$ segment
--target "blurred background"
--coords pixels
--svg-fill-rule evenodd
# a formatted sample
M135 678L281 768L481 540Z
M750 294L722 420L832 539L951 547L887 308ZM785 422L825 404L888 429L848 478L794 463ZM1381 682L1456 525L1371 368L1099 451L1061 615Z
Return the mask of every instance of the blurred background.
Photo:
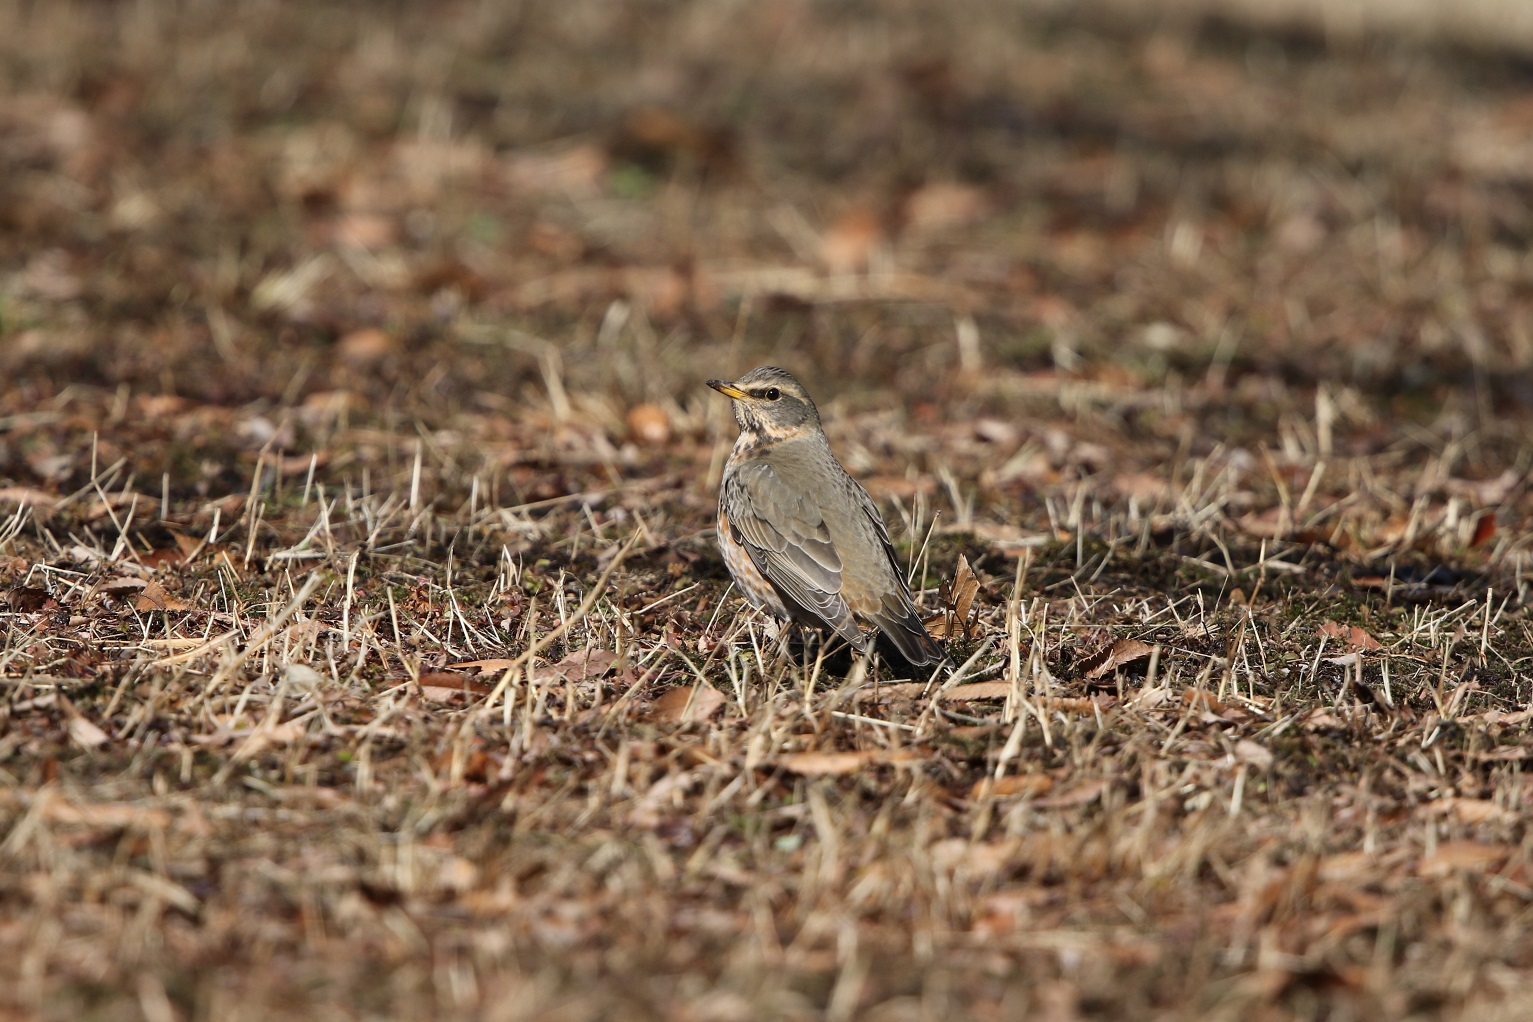
M614 445L704 438L709 396L699 382L770 360L792 369L848 416L896 408L937 437L937 447L896 452L928 469L940 460L1000 493L1115 464L1153 466L1178 450L1261 444L1377 452L1399 441L1402 420L1444 437L1467 437L1475 475L1516 465L1532 395L1528 237L1533 228L1533 8L1504 0L952 2L753 0L746 2L309 3L305 2L0 3L0 360L8 415L60 400L96 429L180 417L174 443L140 438L143 471L204 493L234 484L257 449L309 452L355 423L456 428L470 438L507 440L507 422L576 423ZM7 447L1 470L22 482L62 485L81 472L63 439ZM983 421L974 458L942 439L938 424ZM1012 456L1048 425L1064 432L1017 462Z

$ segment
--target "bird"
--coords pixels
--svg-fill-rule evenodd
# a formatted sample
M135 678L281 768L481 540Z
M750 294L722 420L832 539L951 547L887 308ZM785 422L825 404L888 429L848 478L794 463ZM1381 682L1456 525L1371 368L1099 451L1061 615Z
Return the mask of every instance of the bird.
M722 473L716 534L728 571L752 605L778 619L831 630L864 655L872 652L881 632L911 666L929 666L942 660L945 653L924 627L897 561L887 528L871 497L832 454L817 408L805 387L786 370L762 365L733 382L709 379L707 385L730 399L740 431Z

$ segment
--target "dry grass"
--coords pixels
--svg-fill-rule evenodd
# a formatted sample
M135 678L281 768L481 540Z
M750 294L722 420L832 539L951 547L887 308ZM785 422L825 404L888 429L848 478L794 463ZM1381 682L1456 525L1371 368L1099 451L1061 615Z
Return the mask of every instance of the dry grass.
M1528 614L1533 317L1525 67L1384 42L1359 47L1190 25L1139 33L1099 19L994 6L577 3L370 8L272 3L0 4L0 570L9 588L0 661L0 1018L467 1017L494 1019L1523 1018L1533 1009L1533 851L1526 828L1533 623ZM814 382L836 449L879 498L957 668L913 679L841 656L785 657L732 595L709 528L729 413L700 381L771 360ZM954 614L960 554L975 566L976 610Z

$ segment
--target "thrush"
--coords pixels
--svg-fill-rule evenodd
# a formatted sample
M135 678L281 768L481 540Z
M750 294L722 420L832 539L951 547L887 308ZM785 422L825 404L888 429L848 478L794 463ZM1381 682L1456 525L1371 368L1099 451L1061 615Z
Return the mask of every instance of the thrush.
M789 372L767 365L753 370L735 382L708 380L708 386L730 398L740 432L723 472L717 522L718 541L731 576L754 606L782 620L831 629L861 653L871 652L880 631L912 666L933 665L944 653L925 629L900 570L885 523L864 487L851 477L830 450L816 406L805 389Z

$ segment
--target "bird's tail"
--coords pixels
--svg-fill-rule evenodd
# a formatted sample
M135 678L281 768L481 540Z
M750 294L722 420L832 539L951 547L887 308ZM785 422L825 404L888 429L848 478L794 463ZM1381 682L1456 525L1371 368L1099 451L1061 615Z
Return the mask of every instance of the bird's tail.
M907 601L891 596L883 600L879 612L868 616L868 620L882 632L912 666L928 666L936 663L945 657L943 649L929 634L913 606Z

